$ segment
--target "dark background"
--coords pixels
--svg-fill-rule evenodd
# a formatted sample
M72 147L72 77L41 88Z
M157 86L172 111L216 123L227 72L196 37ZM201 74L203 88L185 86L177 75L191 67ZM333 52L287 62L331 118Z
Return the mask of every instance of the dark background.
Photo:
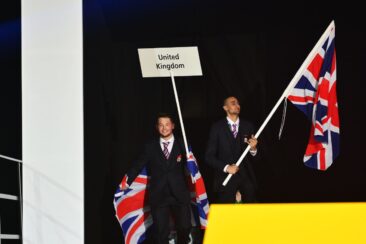
M180 77L176 78L187 135L200 165L210 198L211 190L211 169L205 166L203 158L209 128L213 122L224 116L221 107L222 99L229 95L239 96L242 106L242 117L250 120L259 127L291 79L332 19L336 20L336 33L338 98L341 128L341 147L340 155L325 173L304 167L302 160L309 132L310 125L301 112L289 104L284 132L281 141L277 139L281 116L281 106L259 139L264 153L264 159L255 166L260 186L260 202L311 202L366 201L365 161L363 155L365 133L363 129L364 106L363 95L365 56L365 44L366 30L363 25L364 9L353 1L347 1L342 3L298 1L291 4L271 3L263 1L248 2L193 0L180 1L84 0L85 170L85 219L86 243L123 243L120 227L115 219L112 203L114 191L124 174L139 153L142 144L154 135L154 117L160 110L176 114L176 107L169 78L142 79L136 49L152 47L198 46L204 75L200 77ZM0 103L1 112L0 127L0 154L21 159L21 71L20 1L10 1L0 7L0 72L1 76ZM15 164L1 159L0 164L0 192L17 195L18 191ZM5 233L19 233L19 218L14 214L19 208L7 202L0 202L0 212Z
M20 1L13 1L0 8L0 85L0 107L1 111L0 128L0 154L15 158L21 158L21 75L21 23L20 16L21 12L20 5Z
M262 1L249 2L217 1L140 1L84 0L84 67L85 111L85 158L86 202L86 243L122 243L122 234L114 214L112 203L114 191L126 171L139 153L143 144L154 135L155 115L161 111L170 112L177 116L170 78L142 78L136 48L188 46L198 46L203 72L203 77L177 77L176 81L188 139L192 145L206 183L209 198L211 193L212 172L204 163L203 156L211 123L224 116L221 99L229 95L239 96L242 107L242 117L250 120L259 127L330 22L334 19L336 24L337 82L341 135L340 155L325 173L305 167L302 162L309 134L310 124L302 113L288 103L286 123L281 141L277 137L281 122L282 106L276 113L259 139L264 155L263 160L255 166L260 185L259 200L264 203L285 202L323 202L366 201L365 161L362 152L364 147L363 112L363 69L365 65L365 28L361 25L362 9L348 1L338 5L332 2L314 3L307 1L290 4L269 3Z
M2 2L0 8L0 104L0 154L6 156L18 159L22 159L21 122L21 23L20 18L21 12L20 1L14 1ZM1 229L1 234L21 234L20 225L20 208L19 201L0 199L0 207ZM2 193L19 196L19 177L18 164L12 161L0 158L0 193ZM21 240L2 240L1 243L6 244L18 244Z
M269 3L262 1L247 2L221 1L140 1L84 0L84 74L85 100L85 143L86 217L86 243L122 243L122 234L114 214L112 203L113 193L124 174L139 153L143 144L154 135L154 116L161 111L170 112L177 116L170 78L142 78L136 48L188 46L198 46L203 72L203 77L177 77L176 81L188 139L192 145L206 183L209 198L211 193L212 172L204 163L203 156L211 123L224 116L221 99L229 95L239 96L242 107L242 117L250 120L259 127L330 22L334 19L336 24L337 80L341 135L340 155L325 173L305 167L302 162L309 134L310 124L302 113L288 103L286 123L281 141L277 139L282 113L281 106L259 139L264 155L263 160L255 166L260 185L259 200L264 203L285 202L321 202L366 201L365 161L362 152L364 147L363 112L363 70L366 64L364 42L366 33L361 21L363 12L360 7L349 1L343 3L298 1L291 4Z

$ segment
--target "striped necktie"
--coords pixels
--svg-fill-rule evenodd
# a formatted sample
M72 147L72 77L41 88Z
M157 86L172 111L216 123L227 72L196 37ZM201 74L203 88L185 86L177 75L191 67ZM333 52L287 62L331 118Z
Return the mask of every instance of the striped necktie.
M235 139L236 137L238 132L237 129L237 125L236 124L232 124L232 132Z
M163 152L167 160L169 157L169 153L170 155L168 148L169 142L163 142L163 147L164 145Z

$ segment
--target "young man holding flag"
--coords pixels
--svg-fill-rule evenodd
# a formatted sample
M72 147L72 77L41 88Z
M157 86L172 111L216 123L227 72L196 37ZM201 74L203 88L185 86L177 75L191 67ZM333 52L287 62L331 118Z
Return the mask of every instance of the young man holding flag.
M235 203L237 191L241 193L243 202L256 202L256 191L257 187L256 180L251 164L251 159L246 159L246 162L240 168L235 164L249 143L251 157L257 157L258 152L257 149L258 140L253 136L255 127L249 122L239 118L240 110L240 105L236 97L230 96L224 100L223 108L227 116L223 119L215 123L212 127L210 133L206 151L206 163L215 168L214 185L214 191L216 195L215 203ZM231 181L225 186L221 185L229 173L233 175Z

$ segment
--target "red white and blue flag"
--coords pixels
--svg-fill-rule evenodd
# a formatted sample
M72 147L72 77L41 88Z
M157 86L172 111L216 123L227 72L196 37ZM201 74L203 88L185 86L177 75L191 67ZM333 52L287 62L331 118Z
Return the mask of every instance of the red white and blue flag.
M337 97L336 94L336 63L335 40L335 27L333 25L323 42L316 51L315 56L304 70L296 84L287 97L293 104L305 114L312 124L309 140L304 157L304 163L309 167L321 170L326 170L332 163L339 154L340 132Z
M113 201L116 213L116 216L122 229L126 244L131 244L140 243L145 240L147 231L152 224L152 218L150 208L147 203L148 201L147 197L148 195L146 192L149 179L146 168L143 168L139 175L135 179L131 184L129 188L123 191L120 189L126 186L127 182L127 176L125 175L123 179L114 196L114 201Z
M188 185L191 193L192 215L192 226L198 226L200 225L202 229L206 229L207 225L207 218L209 210L209 204L204 183L203 179L200 173L197 162L193 154L190 149L187 160L187 167L189 174Z
M140 243L146 239L146 235L153 223L153 222L147 197L148 196L149 176L145 167L126 190L122 191L121 188L125 186L127 181L127 176L124 177L114 196L114 204L116 215L123 232L126 244L133 244ZM189 174L187 177L188 185L191 192L192 220L192 225L196 226L200 225L204 230L207 225L207 217L209 209L209 204L203 179L199 171L197 161L190 150L187 161L187 170Z

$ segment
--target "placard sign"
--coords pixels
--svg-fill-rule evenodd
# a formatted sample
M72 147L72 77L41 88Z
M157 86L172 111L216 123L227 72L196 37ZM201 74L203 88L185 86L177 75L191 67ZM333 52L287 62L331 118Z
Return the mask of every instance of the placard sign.
M144 78L151 77L170 77L171 75L170 71L173 71L174 76L202 76L201 66L199 56L198 49L195 45L194 47L185 47L163 48L142 48L138 49L138 53L141 67L142 75Z

